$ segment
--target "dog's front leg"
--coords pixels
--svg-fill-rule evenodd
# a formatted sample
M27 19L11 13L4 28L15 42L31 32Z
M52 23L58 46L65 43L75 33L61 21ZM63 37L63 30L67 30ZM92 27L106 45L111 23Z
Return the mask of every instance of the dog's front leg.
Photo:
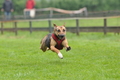
M62 44L66 49L66 51L72 50L71 49L71 48L68 44L68 43L67 39L65 39Z
M62 60L63 56L62 53L56 48L55 47L56 43L54 39L51 37L50 48L50 49L58 54L59 58L61 58Z
M63 56L62 53L56 48L53 46L51 46L50 49L58 54L59 58L61 58L62 60Z

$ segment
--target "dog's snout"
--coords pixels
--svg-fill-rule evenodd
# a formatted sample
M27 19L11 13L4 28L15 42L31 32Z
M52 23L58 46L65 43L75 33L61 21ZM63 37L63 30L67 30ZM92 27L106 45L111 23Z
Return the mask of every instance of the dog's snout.
M62 37L64 37L64 35L59 35Z
M63 35L58 35L60 38L64 38L66 36L62 34Z

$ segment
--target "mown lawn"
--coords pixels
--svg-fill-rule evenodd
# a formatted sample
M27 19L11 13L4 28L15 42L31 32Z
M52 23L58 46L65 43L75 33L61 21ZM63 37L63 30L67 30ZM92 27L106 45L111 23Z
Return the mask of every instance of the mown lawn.
M0 35L0 80L120 80L120 35L115 35L112 33L108 33L106 36L101 33L81 33L80 37L75 34L67 32L67 36L69 43L69 44L72 48L72 50L68 52L64 50L60 51L64 54L64 59L59 59L57 55L53 52L49 51L45 52L45 53L40 50L39 49L39 44L42 37L48 33L49 32L33 32L30 36L29 32L22 32L20 31L18 36L14 36L14 33L8 32L4 33L4 35Z

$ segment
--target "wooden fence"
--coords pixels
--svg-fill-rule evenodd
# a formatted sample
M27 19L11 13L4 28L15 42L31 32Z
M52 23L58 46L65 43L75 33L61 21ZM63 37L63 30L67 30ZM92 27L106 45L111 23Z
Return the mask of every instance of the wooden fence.
M104 26L97 26L91 27L93 26L89 27L91 26L87 27L84 27L80 26L80 20L83 19L88 19L88 18L66 18L52 19L44 19L40 20L42 19L36 20L19 20L5 21L0 21L1 27L0 28L1 34L4 34L4 31L12 31L16 34L14 35L18 35L18 30L20 30L29 31L30 33L30 34L34 31L49 31L50 33L54 30L53 29L51 21L54 20L66 20L64 19L69 20L71 19L76 21L76 26L70 27L66 27L67 29L67 31L75 33L78 35L80 35L80 32L103 32L105 36L107 33L108 32L114 32L119 34L120 30L120 26L109 26L111 27L107 26L107 18L109 17L99 17L101 18L105 21L102 22L104 22ZM50 26L47 27L33 27L32 22L37 21L44 21L42 20L48 21L48 25ZM17 27L17 23L19 22L23 22L24 21L29 22L29 27L27 28L21 28ZM14 24L12 28L6 28L5 29L4 24L8 22L12 22ZM93 19L94 18L90 18L89 19Z

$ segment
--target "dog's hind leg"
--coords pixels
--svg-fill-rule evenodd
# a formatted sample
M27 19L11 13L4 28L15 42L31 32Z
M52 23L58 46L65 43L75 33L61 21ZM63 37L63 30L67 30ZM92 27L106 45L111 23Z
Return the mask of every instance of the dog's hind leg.
M43 43L40 48L44 53L47 49L47 46L46 48L45 43Z
M44 53L47 49L47 45L46 47L45 41L47 37L46 35L41 41L40 45L41 44L40 48Z

